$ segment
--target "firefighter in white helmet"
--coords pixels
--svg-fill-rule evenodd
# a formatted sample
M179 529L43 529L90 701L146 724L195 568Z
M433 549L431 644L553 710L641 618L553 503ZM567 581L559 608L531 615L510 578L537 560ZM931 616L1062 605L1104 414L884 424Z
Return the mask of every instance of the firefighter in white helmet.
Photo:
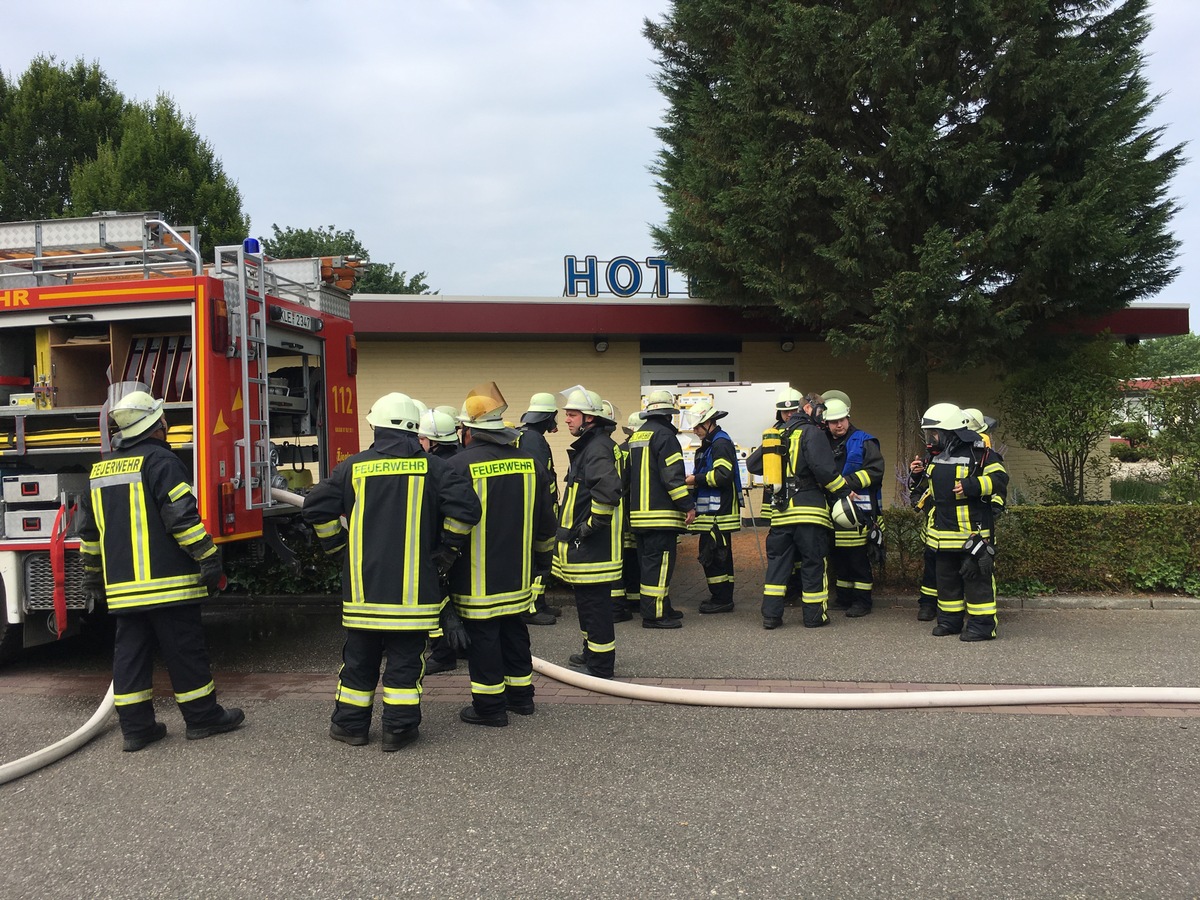
M481 515L480 502L468 481L445 460L423 452L418 439L421 410L407 394L393 392L375 401L366 417L375 434L371 447L346 459L307 496L301 515L314 529L326 554L343 557L342 621L346 634L330 730L331 738L356 747L367 744L381 663L387 656L383 679L382 750L396 751L417 739L421 713L419 705L427 634L439 626L446 596L439 580L447 573Z
M702 400L684 414L701 444L695 453L693 474L687 476L686 483L695 490L697 515L690 529L699 533L698 558L704 571L710 597L698 604L700 614L714 614L732 611L734 607L734 562L730 535L741 528L740 498L741 486L738 457L732 439L718 424L728 413L715 408L710 400Z
M118 396L107 413L118 430L111 453L91 468L90 492L82 501L80 533L86 592L97 601L105 600L115 622L113 689L126 752L136 752L166 736L166 724L156 721L153 705L153 664L156 645L164 659L189 740L235 730L245 720L241 709L220 707L217 701L201 619L201 602L218 591L224 579L220 553L202 523L190 483L192 472L168 446L162 401L151 396L141 384L121 383L112 389Z
M997 610L995 593L993 527L996 507L992 498L1005 496L1009 477L998 454L985 446L970 429L968 418L960 408L950 403L937 403L926 411L920 423L932 458L915 479L910 496L915 507L931 508L925 534L926 545L934 551L937 589L937 622L931 633L935 636L959 634L962 641L984 641L997 635Z
M614 599L613 608L614 622L630 621L635 614L640 614L640 566L635 536L629 524L629 503L623 499L621 508L623 524L622 575L621 597ZM629 454L629 439L642 425L644 421L642 413L638 411L630 414L622 428L624 438L618 446L618 467L623 480L628 466Z
M672 420L677 410L675 398L669 390L657 389L646 395L642 426L630 437L628 467L624 476L630 523L636 539L639 559L642 628L675 629L682 627L682 612L673 608L668 594L676 558L678 537L696 518L695 500L686 483L686 472L677 430Z
M837 499L849 493L849 486L838 470L829 441L821 426L824 404L820 395L810 394L797 398L789 395L786 400L800 407L788 411L780 427L781 489L772 498L774 510L766 543L767 563L762 604L763 628L772 630L782 626L785 601L794 564L798 561L804 627L815 628L827 624L828 582L828 558L832 526L827 496Z
M558 508L558 486L552 451L545 435L557 433L557 401L553 394L546 392L532 394L526 411L522 413L517 445L544 466L549 474L549 490L556 517ZM545 626L555 624L556 619L561 613L561 608L549 604L545 598L546 585L543 577L538 576L533 587L533 603L531 609L523 615L526 624Z
M865 616L873 610L873 577L868 551L868 537L882 509L881 491L885 466L878 439L867 432L855 427L851 421L849 404L843 400L826 396L824 416L835 461L853 493L839 501L850 516L834 516L834 544L831 557L836 586L835 606L845 610L846 617L855 618Z
M429 454L447 460L451 459L463 449L459 438L458 409L447 404L423 411L419 420L418 436L422 447ZM429 632L429 650L425 664L425 676L456 670L460 653L452 645L439 626ZM417 401L418 411L424 405ZM465 649L461 654L465 658Z
M494 381L472 389L458 418L463 427L464 450L452 460L452 467L469 480L480 500L484 516L470 534L462 555L449 572L450 597L465 626L469 641L468 650L472 703L459 712L465 723L495 727L508 725L508 712L529 716L535 711L529 633L522 616L530 607L534 579L550 572L557 523L548 485L549 474L541 463L516 446L518 432L504 423L503 415L508 405Z
M461 449L458 431L457 411L447 405L427 410L420 416L418 434L420 444L426 452L448 459L457 454Z
M612 592L621 575L622 522L619 513L623 489L616 463L617 450L608 431L602 399L596 393L579 385L562 392L565 425L576 439L568 451L569 464L560 509L553 572L574 589L580 628L584 635L583 651L570 659L572 668L598 677L612 678L615 660L615 635L611 604Z

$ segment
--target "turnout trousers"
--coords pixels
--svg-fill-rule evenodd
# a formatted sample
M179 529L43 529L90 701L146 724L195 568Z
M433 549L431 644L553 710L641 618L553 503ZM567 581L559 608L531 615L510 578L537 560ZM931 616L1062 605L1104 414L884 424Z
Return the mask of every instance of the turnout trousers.
M532 666L529 631L520 614L484 619L464 619L464 625L469 638L468 655L473 707L482 716L494 716L505 712L508 705L527 705L533 701Z
M863 602L869 609L872 605L873 576L867 553L866 545L837 547L836 543L831 552L831 560L836 586L836 602L838 607L848 607L856 602Z
M156 647L160 651L168 671L176 702L188 727L200 727L216 722L224 712L217 702L201 620L201 604L177 604L115 615L115 633L113 667L114 696L123 737L143 737L152 731L156 720L152 702L154 655Z
M386 654L386 663L383 673L383 698L382 727L388 731L398 731L419 724L421 717L420 707L421 681L424 671L423 653L427 639L427 632L422 631L346 629L342 664L335 696L335 708L330 721L351 733L365 735L369 730L376 686L380 678L380 667Z
M938 597L937 624L947 629L952 634L968 631L973 635L986 639L995 638L997 631L997 610L994 577L982 577L974 566L968 566L966 575L962 571L968 555L961 551L937 550L936 555L936 573Z
M643 619L661 619L667 616L670 607L668 593L677 553L678 535L676 531L665 529L651 529L635 532L640 571L640 594L641 614Z
M601 677L612 677L615 665L615 631L612 606L613 582L575 584L574 589L580 629L584 638L583 655L586 667Z
M716 530L699 533L698 557L704 572L709 592L714 603L726 604L734 602L734 564L731 541L729 532Z
M640 560L636 546L624 548L622 558L622 577L623 593L625 606L632 611L640 610L640 581L641 577ZM614 608L618 605L614 602Z
M827 623L828 581L827 558L831 541L831 530L818 524L800 523L788 525L772 525L766 540L767 564L762 605L762 617L779 619L783 617L785 599L794 563L798 560L802 592L801 596L804 622L807 627L815 627Z

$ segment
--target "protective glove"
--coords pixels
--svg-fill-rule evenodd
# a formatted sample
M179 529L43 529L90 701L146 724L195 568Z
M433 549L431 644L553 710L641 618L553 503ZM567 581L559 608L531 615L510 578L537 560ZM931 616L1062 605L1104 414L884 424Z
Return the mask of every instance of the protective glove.
M201 579L208 592L209 596L215 596L225 584L226 578L223 569L220 551L217 551L199 561Z
M94 609L103 606L106 599L105 586L102 570L85 570L82 586L84 596L90 608Z
M466 650L470 642L466 629L452 602L447 601L442 608L440 615L440 623L443 634L449 646L457 652Z
M586 539L592 535L596 529L590 516L589 518L579 525L574 530L574 539L578 542Z
M535 552L533 563L533 576L536 578L546 579L551 573L552 569L553 553L548 551L546 552Z
M459 550L447 544L442 544L433 555L433 560L438 572L439 576L445 576L453 566L459 556Z
M867 554L869 562L876 567L883 565L886 553L884 538L882 530L877 524L873 524L868 532L867 543Z

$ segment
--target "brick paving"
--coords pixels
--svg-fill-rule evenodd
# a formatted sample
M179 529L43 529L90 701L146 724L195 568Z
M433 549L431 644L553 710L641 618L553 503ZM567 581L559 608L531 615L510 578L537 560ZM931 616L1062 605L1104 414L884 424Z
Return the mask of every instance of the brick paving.
M878 682L847 682L732 678L637 678L617 680L633 684L715 691L746 691L803 693L865 693L895 691L960 691L1046 687L1026 685L978 685ZM333 698L337 674L318 672L217 672L215 676L224 701L307 701ZM1128 703L1096 703L931 708L946 712L1125 717L1200 717L1200 704ZM92 698L102 695L110 680L106 674L92 673L5 673L0 676L0 697L13 696ZM599 694L535 674L536 699L539 704L604 705L650 704L652 702ZM424 702L462 704L470 701L469 679L465 671L431 676L425 680L423 694ZM165 673L158 673L154 685L156 696L170 698L172 693Z

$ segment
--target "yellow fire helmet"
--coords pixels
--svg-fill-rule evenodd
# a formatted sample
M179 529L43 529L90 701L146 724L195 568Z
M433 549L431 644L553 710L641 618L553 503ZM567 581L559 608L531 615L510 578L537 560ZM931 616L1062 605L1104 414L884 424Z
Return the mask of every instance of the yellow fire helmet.
M496 383L492 381L477 386L469 392L457 420L472 428L497 431L507 427L503 417L508 405Z

